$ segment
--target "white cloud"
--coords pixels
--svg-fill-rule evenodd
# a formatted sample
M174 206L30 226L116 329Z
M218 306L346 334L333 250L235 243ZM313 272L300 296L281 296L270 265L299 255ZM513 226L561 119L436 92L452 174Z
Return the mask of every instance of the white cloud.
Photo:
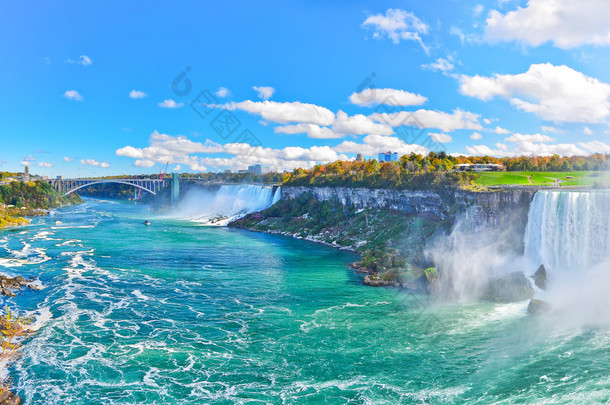
M593 133L593 132L590 128L585 126L583 129L583 133L586 135L592 135Z
M610 145L607 144L603 142L597 140L584 143L582 142L577 144L581 147L586 150L590 153L610 153Z
M70 157L65 156L64 155L63 160L66 162L71 162L75 159Z
M493 149L486 145L474 145L470 146L466 146L465 148L468 153L473 156L487 156L502 157L511 156L511 153L501 149Z
M402 40L408 40L418 42L427 54L430 50L424 45L421 36L427 34L429 30L428 25L423 22L411 12L400 9L388 9L385 14L378 14L370 16L363 22L362 27L372 29L374 38L378 39L385 38L391 39L394 44L398 44Z
M272 97L275 91L276 90L272 87L266 86L253 86L253 88L257 93L258 97L264 100L267 100Z
M563 133L566 132L558 128L551 126L541 126L541 131L544 132L559 133Z
M587 44L601 46L610 44L610 3L606 0L529 0L526 7L520 7L505 14L492 10L487 18L484 37L488 42L515 41L532 46L538 46L551 41L557 48L568 49Z
M130 91L129 96L130 98L135 99L139 99L144 98L148 96L144 91L137 90L133 89L135 90Z
M275 127L274 131L278 133L293 134L306 133L310 138L327 139L343 138L347 135L360 135L373 134L390 135L394 132L391 126L375 122L371 118L361 114L350 116L341 110L337 112L335 119L330 128L309 123L301 123L293 125Z
M178 172L182 169L181 165L177 165L171 170L174 172Z
M354 92L349 98L350 102L356 105L363 106L379 105L381 104L395 106L405 106L420 105L426 102L427 98L423 96L402 90L387 88L381 89L367 89L359 93Z
M529 142L534 143L551 142L555 141L555 139L546 135L540 134L520 134L516 133L506 138L505 141L516 143Z
M474 7L473 12L474 16L479 16L484 10L484 6L480 4L479 4Z
M408 154L412 152L424 154L428 154L428 149L422 146L414 144L408 144L396 137L377 135L369 135L363 138L363 143L359 143L351 141L345 141L333 148L333 150L342 153L361 153L364 155L377 157L378 153L390 150L401 155Z
M482 139L482 135L481 134L477 132L473 132L470 136L470 139L477 140L478 140Z
M91 59L91 58L86 55L80 55L78 59L76 60L70 58L66 59L66 61L65 62L73 64L79 64L85 66L91 65L93 63ZM49 60L48 64L49 62L50 64L50 58ZM48 59L48 58L49 57L45 58Z
M583 74L566 66L555 66L548 63L531 65L527 72L515 75L501 75L497 74L492 77L476 76L461 76L460 90L463 94L487 101L497 96L509 99L510 103L518 109L536 114L545 120L559 122L599 122L607 118L610 114L610 85Z
M275 133L293 134L297 134L306 133L310 138L325 139L330 139L341 138L345 136L344 134L334 132L334 131L327 127L322 127L318 125L307 123L300 123L295 125L279 126L274 129Z
M423 64L421 68L442 72L443 74L447 74L453 70L455 66L453 62L453 58L449 57L445 58L439 57L433 62L429 64Z
M48 168L53 167L53 164L46 162L44 162L40 161L39 163L38 161L38 166L41 167Z
M253 146L246 143L232 143L221 145L208 140L204 143L193 142L183 136L173 136L156 132L151 135L148 147L140 148L126 146L117 150L115 154L136 159L134 165L138 167L151 167L156 163L164 164L168 161L173 164L183 164L196 171L205 171L208 167L226 167L236 169L244 168L251 164L260 163L268 166L275 170L288 170L298 167L310 167L318 163L326 163L341 159L346 160L347 156L338 153L328 146L313 146L309 148L295 147L288 147L281 149L273 149L260 146ZM197 156L201 154L225 154L234 155L231 157L221 157Z
M587 155L594 153L610 153L610 145L597 140L592 141L567 144L551 144L555 139L546 135L540 134L514 134L504 140L511 145L499 143L495 145L498 149L492 149L486 145L465 146L468 153L472 155L487 155L499 157L528 155L533 156L547 156L555 154L562 156Z
M375 123L371 118L361 114L350 116L341 110L336 113L336 118L332 126L332 130L337 133L344 134L360 135L371 134L389 135L393 134L392 126L385 124Z
M414 112L402 111L395 113L376 113L371 116L376 121L396 127L403 125L419 126L423 128L436 128L446 132L451 132L458 129L464 129L481 130L482 126L479 122L480 115L458 109L454 110L453 113L420 109Z
M309 123L317 125L326 126L332 125L336 115L331 111L323 107L312 104L297 102L285 102L263 101L256 102L247 100L246 101L235 103L229 103L218 107L225 108L229 110L239 110L258 115L268 121L284 124L295 123Z
M219 88L215 93L217 97L223 98L227 97L231 95L231 92L225 87L219 87Z
M111 166L106 162L100 162L94 159L81 159L80 161L83 166L92 166L96 167L107 168Z
M495 133L498 134L504 135L505 134L509 134L510 132L510 131L506 129L499 126L496 126L496 128L494 130Z
M184 104L180 102L177 102L171 99L167 99L162 102L158 103L158 106L163 108L167 108L174 109L182 107Z
M85 55L80 55L80 60L78 63L82 64L83 66L87 66L92 64L92 62L91 58Z
M78 91L74 90L68 90L64 93L63 97L64 97L70 100L81 101L83 101L84 100L82 96L80 95Z
M435 141L441 143L448 143L453 141L453 138L449 135L442 133L429 133L428 136L429 136Z

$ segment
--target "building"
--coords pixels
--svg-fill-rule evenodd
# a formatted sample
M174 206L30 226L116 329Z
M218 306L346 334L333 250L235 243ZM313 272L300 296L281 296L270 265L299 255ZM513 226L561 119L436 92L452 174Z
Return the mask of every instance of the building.
M63 176L59 175L55 178L58 180L63 180Z
M387 151L389 152L380 152L378 158L379 162L386 162L397 161L398 159L398 154L395 152Z
M454 166L454 171L461 172L474 172L495 171L504 171L506 170L505 166L498 164L459 164Z
M22 177L22 181L24 182L28 182L30 181L29 166L27 165L25 165L25 169L24 174Z
M358 153L356 157L355 161L360 162L364 161L363 160L363 155L360 153Z
M260 164L256 164L248 167L248 173L259 175L269 173L270 169Z

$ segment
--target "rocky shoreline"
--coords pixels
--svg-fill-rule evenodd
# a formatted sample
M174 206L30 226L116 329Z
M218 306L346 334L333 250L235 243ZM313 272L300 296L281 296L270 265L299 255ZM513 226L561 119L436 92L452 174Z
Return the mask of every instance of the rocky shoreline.
M40 290L39 285L35 282L36 278L32 276L28 280L21 276L11 277L3 275L0 275L0 295L11 297L15 297L16 295L15 290L19 291L23 288L28 288L34 290Z
M15 359L21 340L34 332L35 328L30 327L34 320L32 316L29 317L21 316L11 312L7 307L3 315L0 316L1 349L0 356L2 366L6 367ZM11 277L6 275L0 274L0 295L7 297L15 297L21 290L26 288L37 291L41 289L39 282L33 276L26 279L22 276ZM10 387L5 380L0 383L0 405L19 405L22 399L16 394L10 390Z

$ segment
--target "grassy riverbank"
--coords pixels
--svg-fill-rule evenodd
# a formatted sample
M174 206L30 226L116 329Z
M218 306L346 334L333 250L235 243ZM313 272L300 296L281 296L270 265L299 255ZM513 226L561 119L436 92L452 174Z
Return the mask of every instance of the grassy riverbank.
M602 183L607 175L606 172L579 171L557 172L544 172L524 171L520 172L517 171L513 172L482 172L474 183L483 186L518 185L531 186L576 186L593 187Z

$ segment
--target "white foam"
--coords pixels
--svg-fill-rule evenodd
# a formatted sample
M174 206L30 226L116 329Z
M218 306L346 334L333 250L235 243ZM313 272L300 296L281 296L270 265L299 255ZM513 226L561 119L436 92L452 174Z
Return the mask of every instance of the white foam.
M48 307L44 307L34 312L38 315L35 315L35 320L32 324L28 325L25 329L34 332L38 330L52 319L52 313ZM33 314L30 311L27 315Z
M136 289L137 290L132 291L132 294L139 299L144 300L148 300L151 298L143 294L140 290Z

